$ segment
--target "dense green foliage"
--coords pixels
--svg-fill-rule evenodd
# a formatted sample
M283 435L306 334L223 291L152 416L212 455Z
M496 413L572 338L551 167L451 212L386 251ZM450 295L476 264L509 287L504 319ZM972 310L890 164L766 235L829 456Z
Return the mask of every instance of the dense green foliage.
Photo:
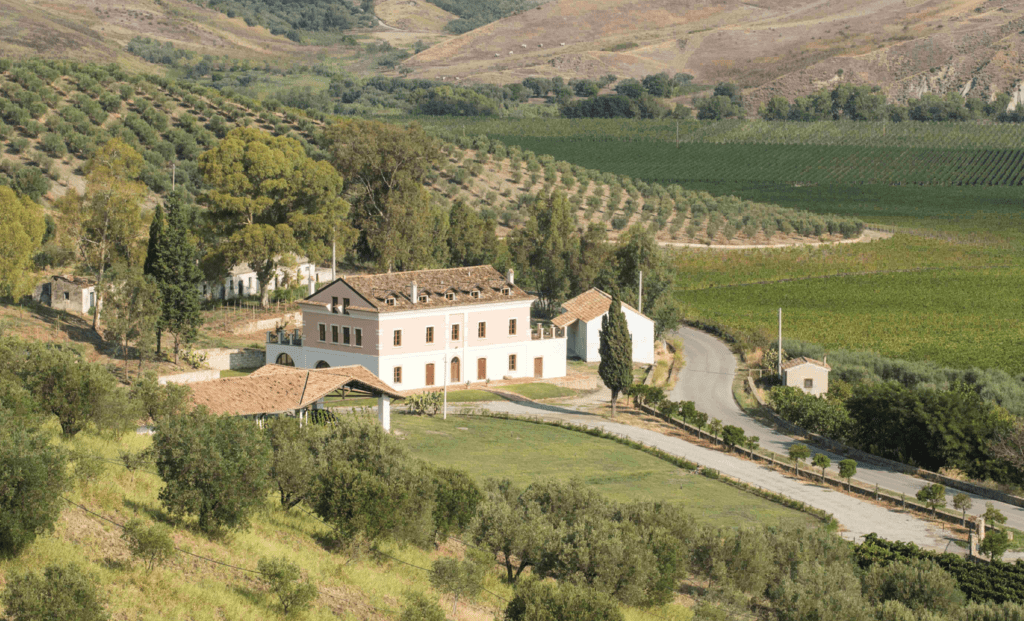
M6 409L12 394L0 394L0 555L7 556L17 555L39 535L52 530L63 505L61 495L69 486L66 452L51 444L49 438L42 434L26 431Z
M599 347L600 361L599 374L605 386L610 389L613 415L619 394L633 383L632 366L632 339L628 331L626 320L621 308L621 302L613 296L608 313L602 317Z
M461 34L502 18L516 13L531 9L542 3L537 0L428 0L433 4L459 17L445 25L447 30L455 34Z
M285 557L280 558L261 558L258 564L258 570L269 591L278 599L278 606L283 614L300 614L309 608L318 595L317 586L310 581L302 579L299 566L290 561Z
M32 572L9 577L1 600L6 611L5 617L11 621L48 621L52 620L105 621L110 617L103 609L102 599L93 580L76 565L48 565L42 575Z
M157 469L165 485L158 496L169 513L182 517L195 516L200 529L209 534L218 534L228 530L247 528L251 514L264 504L269 485L270 450L259 429L250 421L235 417L213 417L202 407L189 413L157 420L153 443Z
M569 582L560 585L555 583L535 580L528 580L517 586L514 597L505 610L505 620L510 621L623 621L623 615L613 600L605 592Z
M353 0L210 0L203 3L232 17L243 17L249 26L261 25L266 27L274 34L283 34L296 41L301 41L301 30L337 32L359 27L372 27L376 22L373 12L373 0L364 0L358 5Z
M989 449L990 443L1009 429L1010 419L1006 412L986 401L968 385L958 382L949 391L927 387L908 387L895 383L859 383L845 400L836 396L816 397L793 387L774 387L770 393L770 402L780 416L813 432L848 443L873 454L937 471L942 468L954 468L980 479L990 478L1002 482L1019 482L1019 472L1009 464L993 456Z
M988 564L975 563L955 554L941 554L924 550L912 543L890 542L873 535L867 536L863 543L855 546L855 558L861 568L867 569L877 566L886 566L893 563L925 559L933 561L954 578L958 587L968 599L977 602L1005 602L1024 603L1024 565L1018 563L1010 564L997 562Z

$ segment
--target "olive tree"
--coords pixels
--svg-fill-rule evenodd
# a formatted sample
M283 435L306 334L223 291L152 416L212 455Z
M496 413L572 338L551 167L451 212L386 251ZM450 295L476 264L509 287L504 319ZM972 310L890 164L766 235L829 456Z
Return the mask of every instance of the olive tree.
M110 618L103 608L103 602L94 582L76 565L61 566L51 565L45 568L42 575L32 572L9 576L5 590L0 598L6 612L6 619L13 621L36 621L65 619L79 621L104 621Z
M264 503L269 484L270 447L254 423L237 418L212 416L203 408L197 408L188 414L161 419L156 423L153 444L157 469L165 484L158 497L169 513L179 516L196 516L200 530L211 535L221 534L226 530L247 528L251 514Z
M67 471L67 456L61 449L53 445L45 436L16 427L8 421L0 425L0 555L13 556L24 550L40 534L52 530L62 508L62 496L71 484ZM0 407L0 422L5 421L6 410Z

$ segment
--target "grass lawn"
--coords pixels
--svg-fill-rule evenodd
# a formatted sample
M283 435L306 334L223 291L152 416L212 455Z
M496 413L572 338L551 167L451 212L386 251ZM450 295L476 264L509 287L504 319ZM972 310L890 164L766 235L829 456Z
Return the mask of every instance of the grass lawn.
M474 402L497 401L506 400L499 395L488 391L477 389L456 390L456 391L449 389L447 397L448 402Z
M577 391L551 384L538 382L536 383L513 385L502 387L501 390L518 394L531 399L545 399L576 396Z
M772 523L782 520L804 524L816 524L815 518L734 488L724 483L691 474L655 457L612 441L557 427L521 421L476 417L450 416L448 420L414 416L393 417L393 428L401 433L410 452L428 462L464 469L479 481L492 477L510 478L521 486L542 478L570 479L576 476L614 500L623 501L635 499L681 502L701 523L740 526L753 522Z

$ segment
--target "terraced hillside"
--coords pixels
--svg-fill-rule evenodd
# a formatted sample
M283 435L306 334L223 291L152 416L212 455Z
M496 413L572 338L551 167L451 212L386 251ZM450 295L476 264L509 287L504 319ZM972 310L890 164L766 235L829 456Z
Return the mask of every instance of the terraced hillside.
M234 126L254 126L275 134L296 137L314 157L324 157L318 142L326 116L297 111L243 97L229 98L215 90L161 78L132 75L115 66L86 65L68 62L5 62L0 67L0 135L5 145L0 180L37 199L54 200L72 187L82 189L82 165L110 136L118 136L139 150L149 164L143 178L155 196L168 192L174 183L196 194L202 189L195 160L202 151L211 147ZM539 190L565 192L576 209L580 226L600 222L612 236L637 221L653 225L664 242L771 244L840 239L859 236L861 227L854 220L821 216L686 190L677 185L652 184L561 162L482 138L469 139L450 134L447 150L448 161L430 176L435 198L443 204L461 200L492 215L503 233L523 223L522 206Z

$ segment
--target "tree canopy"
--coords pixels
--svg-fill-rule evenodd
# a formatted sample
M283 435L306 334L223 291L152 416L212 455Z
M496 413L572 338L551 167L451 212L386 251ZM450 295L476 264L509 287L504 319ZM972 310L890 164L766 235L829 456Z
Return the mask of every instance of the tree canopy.
M31 292L33 284L32 275L32 258L41 244L46 228L41 207L30 199L19 196L8 187L0 186L0 222L4 223L4 233L0 237L0 297L11 297L16 299Z

